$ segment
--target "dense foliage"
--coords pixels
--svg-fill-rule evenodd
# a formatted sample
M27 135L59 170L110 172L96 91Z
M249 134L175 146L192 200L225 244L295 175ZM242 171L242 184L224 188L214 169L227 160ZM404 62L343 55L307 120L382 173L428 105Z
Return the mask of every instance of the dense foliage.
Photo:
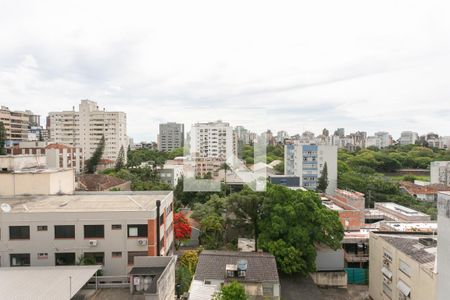
M219 294L215 296L214 300L215 299L220 300L247 300L248 298L245 293L245 289L243 285L238 282L234 280L230 283L223 286Z
M179 148L169 152L165 152L152 149L139 149L128 151L127 156L127 167L132 168L139 167L143 163L147 163L156 166L160 166L164 165L165 161L170 159L174 159L176 157L183 156L184 148Z
M266 151L267 163L270 163L275 160L283 160L284 152L284 146L280 144L276 144L278 145L268 145ZM243 160L248 164L253 164L254 162L254 147L250 145L244 145L244 148L242 152L242 157L239 157Z
M4 126L3 122L0 122L0 155L6 155L6 150L5 146L6 138L6 130Z
M325 192L328 186L329 181L328 180L328 167L326 162L325 162L321 175L318 181L318 183L317 190L321 192Z
M102 157L104 151L105 145L105 138L102 134L102 137L97 147L92 156L92 157L87 160L86 161L86 172L90 174L92 174L96 172L97 165L98 165Z
M183 293L188 291L198 262L198 258L203 248L197 248L199 249L185 251L181 256L178 262L176 269L176 283L181 286L180 292Z
M260 248L275 255L279 269L285 273L299 273L306 274L314 270L315 266L316 244L323 244L335 249L339 247L343 236L343 229L336 212L329 210L322 205L317 195L313 192L294 191L282 186L269 185L266 192L255 192L247 188L238 193L234 193L227 197L211 196L206 203L195 203L192 217L200 221L201 227L200 241L206 249L215 249L225 247L236 242L237 237L249 237L257 240Z
M427 148L416 145L409 145L405 146L394 146L383 150L371 149L367 149L355 152L350 152L340 149L338 157L338 187L362 192L366 195L367 202L367 206L373 207L374 202L395 202L431 215L434 220L436 217L437 211L435 203L424 202L417 199L404 193L400 190L398 180L392 177L385 175L403 168L428 168L431 161L442 160L450 160L450 151ZM401 180L413 181L416 177L408 175L401 178Z

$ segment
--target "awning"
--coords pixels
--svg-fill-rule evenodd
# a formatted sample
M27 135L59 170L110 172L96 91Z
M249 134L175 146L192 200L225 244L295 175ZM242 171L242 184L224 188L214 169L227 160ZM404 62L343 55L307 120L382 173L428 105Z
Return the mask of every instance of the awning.
M392 272L390 271L385 267L383 267L382 270L381 270L385 277L386 276L388 279L392 279Z
M409 286L404 283L404 282L399 280L397 284L397 287L402 294L407 297L411 296L410 295L411 290Z

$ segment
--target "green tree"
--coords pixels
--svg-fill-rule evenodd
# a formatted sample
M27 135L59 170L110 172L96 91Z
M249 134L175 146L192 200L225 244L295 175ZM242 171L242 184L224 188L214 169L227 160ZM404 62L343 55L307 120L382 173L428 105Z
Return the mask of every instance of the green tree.
M322 173L318 181L318 183L317 190L321 192L325 192L328 186L328 169L326 161L325 163L322 172Z
M231 194L227 199L228 205L228 213L233 216L232 221L238 227L249 227L251 233L252 232L253 237L255 240L255 251L258 251L258 241L259 227L258 223L261 216L261 209L264 199L264 194L251 191L249 188L245 188L245 189L238 193Z
M304 192L291 190L285 187L276 185L268 185L265 199L263 203L260 224L259 244L261 248L271 253L275 256L278 266L283 273L299 273L305 275L315 270L316 246L322 244L334 249L341 247L341 242L343 238L343 228L338 216L337 212L330 210L323 206L318 195L311 191Z
M0 155L6 155L6 150L5 146L6 140L6 130L3 122L0 122Z
M223 237L224 221L222 217L216 214L212 214L200 221L200 230L201 230L199 239L201 244L206 249L216 249L223 245L224 241Z
M243 285L238 282L234 280L230 283L223 286L219 294L218 299L221 300L247 300L248 298L245 293L245 289Z
M102 157L104 151L105 145L105 138L103 134L101 139L99 143L91 158L87 160L86 165L86 169L87 173L91 174L95 173L97 166L99 163Z
M123 145L122 145L119 151L117 159L116 158L115 170L118 171L124 168L124 150Z

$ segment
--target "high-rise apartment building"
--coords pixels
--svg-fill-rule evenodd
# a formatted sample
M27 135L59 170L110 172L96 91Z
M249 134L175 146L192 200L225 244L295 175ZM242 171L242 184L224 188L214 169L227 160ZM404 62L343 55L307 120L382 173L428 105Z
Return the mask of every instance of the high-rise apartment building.
M177 123L171 122L159 125L158 144L158 150L161 151L168 152L173 150L184 146L184 124Z
M318 184L318 180L321 176L325 163L327 164L328 182L327 193L333 195L337 186L337 146L323 145L303 144L297 141L290 141L285 146L285 175L295 175L300 177L300 185L308 189L316 190Z
M7 106L0 106L0 122L3 122L6 132L6 147L9 147L13 145L17 144L22 141L28 141L28 131L31 126L39 126L39 116L33 114L30 110L24 111L11 111Z
M97 147L103 135L105 139L105 146L103 159L116 160L122 146L125 153L124 157L126 160L126 155L128 144L126 121L126 114L123 112L109 112L104 109L100 109L96 102L88 100L82 100L79 106L79 111L75 111L74 107L72 111L50 112L49 114L48 123L51 142L56 143L74 146L82 148L86 159L90 158Z
M216 176L220 166L234 155L237 155L237 139L234 131L230 124L222 121L215 121L217 122L197 123L193 125L190 134L190 153L191 157L195 162L196 168L195 172L197 176L203 176L209 173Z
M236 141L233 129L228 122L217 121L216 122L200 123L193 124L191 135L190 153L197 157L216 158L225 161L231 155L236 154Z
M415 144L419 137L417 132L407 131L403 131L402 133L401 131L401 136L399 142L402 145L406 145Z

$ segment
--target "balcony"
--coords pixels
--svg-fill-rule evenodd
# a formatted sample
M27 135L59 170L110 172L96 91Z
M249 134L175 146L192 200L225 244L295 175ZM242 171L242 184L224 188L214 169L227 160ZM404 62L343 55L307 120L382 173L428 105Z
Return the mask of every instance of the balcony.
M344 252L344 258L346 262L368 262L369 260L369 253L363 252L356 252L358 253L350 252Z

